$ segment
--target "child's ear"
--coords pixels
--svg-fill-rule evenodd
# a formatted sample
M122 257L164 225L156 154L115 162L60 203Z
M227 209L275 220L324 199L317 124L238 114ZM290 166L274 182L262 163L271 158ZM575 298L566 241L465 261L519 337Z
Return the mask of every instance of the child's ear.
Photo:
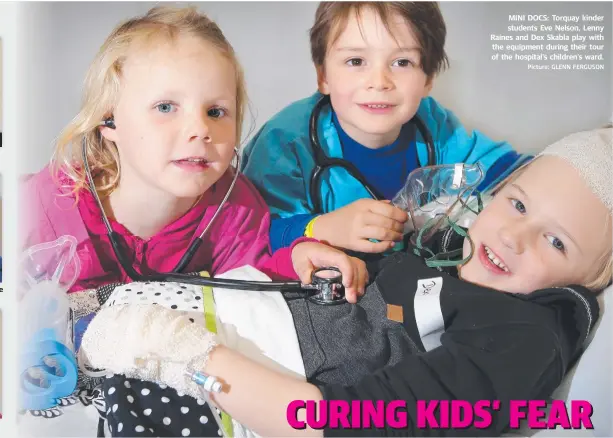
M329 92L329 88L326 80L324 67L322 65L316 67L317 80L318 88L319 92L325 95L331 94Z
M117 139L117 134L116 129L111 128L104 125L100 125L98 129L103 138L114 143L116 143Z
M426 83L424 87L422 99L428 96L433 88L434 78L428 78Z

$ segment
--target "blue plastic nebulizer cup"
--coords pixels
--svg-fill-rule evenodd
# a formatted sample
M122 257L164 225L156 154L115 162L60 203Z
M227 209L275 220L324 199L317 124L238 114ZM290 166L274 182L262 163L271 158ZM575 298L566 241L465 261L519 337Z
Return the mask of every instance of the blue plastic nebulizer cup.
M24 279L24 286L27 290L19 304L19 338L21 343L19 389L21 409L42 410L57 406L59 398L71 395L77 386L78 368L73 345L71 309L66 290L74 283L80 267L76 253L76 240L70 236L63 236L56 241L34 246L27 251L22 263Z

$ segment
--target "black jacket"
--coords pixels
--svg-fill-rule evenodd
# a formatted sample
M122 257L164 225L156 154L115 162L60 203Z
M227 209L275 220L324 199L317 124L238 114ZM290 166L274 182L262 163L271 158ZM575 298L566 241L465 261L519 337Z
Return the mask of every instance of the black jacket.
M540 290L527 294L514 294L504 293L465 282L450 273L426 267L421 259L410 254L400 253L388 257L378 264L376 282L386 303L403 307L403 324L409 335L424 351L420 354L406 357L401 363L380 370L364 378L355 386L325 385L320 388L326 400L405 400L409 419L409 429L325 429L325 436L495 436L506 432L509 422L509 400L547 399L561 382L566 372L581 352L583 343L599 316L599 307L594 294L582 286L573 286ZM416 424L416 404L418 400L464 400L474 403L480 400L497 400L501 402L499 410L491 411L493 420L490 428L442 429L419 429ZM440 307L444 320L444 332L440 338L440 346L426 352L416 323L414 306L417 280L442 276L442 288L440 292Z

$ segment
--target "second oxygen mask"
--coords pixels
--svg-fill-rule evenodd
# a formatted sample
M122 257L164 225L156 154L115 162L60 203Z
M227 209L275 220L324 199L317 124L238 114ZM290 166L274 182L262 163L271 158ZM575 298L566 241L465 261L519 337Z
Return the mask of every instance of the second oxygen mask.
M36 245L26 250L21 262L21 273L19 312L20 369L19 384L20 404L22 409L44 410L57 405L57 399L72 394L77 385L77 366L73 344L71 312L67 292L76 279L81 267L76 254L77 240L71 236L63 236L55 241Z

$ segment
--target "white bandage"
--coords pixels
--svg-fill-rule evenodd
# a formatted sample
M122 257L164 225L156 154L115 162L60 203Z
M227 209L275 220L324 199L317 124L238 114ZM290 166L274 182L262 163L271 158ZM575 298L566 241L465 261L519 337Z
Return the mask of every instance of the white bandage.
M146 305L130 304L103 308L90 323L83 337L81 347L81 356L89 366L106 369L111 372L167 385L194 397L201 397L201 388L186 378L185 372L189 363L195 358L199 358L196 368L203 371L209 354L217 344L215 336L200 325L191 322L189 318L178 312L156 305Z
M590 188L594 192L610 211L613 211L613 194L611 190L611 181L613 173L613 144L612 139L613 129L608 127L571 134L547 147L539 156L548 155L563 158L577 169Z

